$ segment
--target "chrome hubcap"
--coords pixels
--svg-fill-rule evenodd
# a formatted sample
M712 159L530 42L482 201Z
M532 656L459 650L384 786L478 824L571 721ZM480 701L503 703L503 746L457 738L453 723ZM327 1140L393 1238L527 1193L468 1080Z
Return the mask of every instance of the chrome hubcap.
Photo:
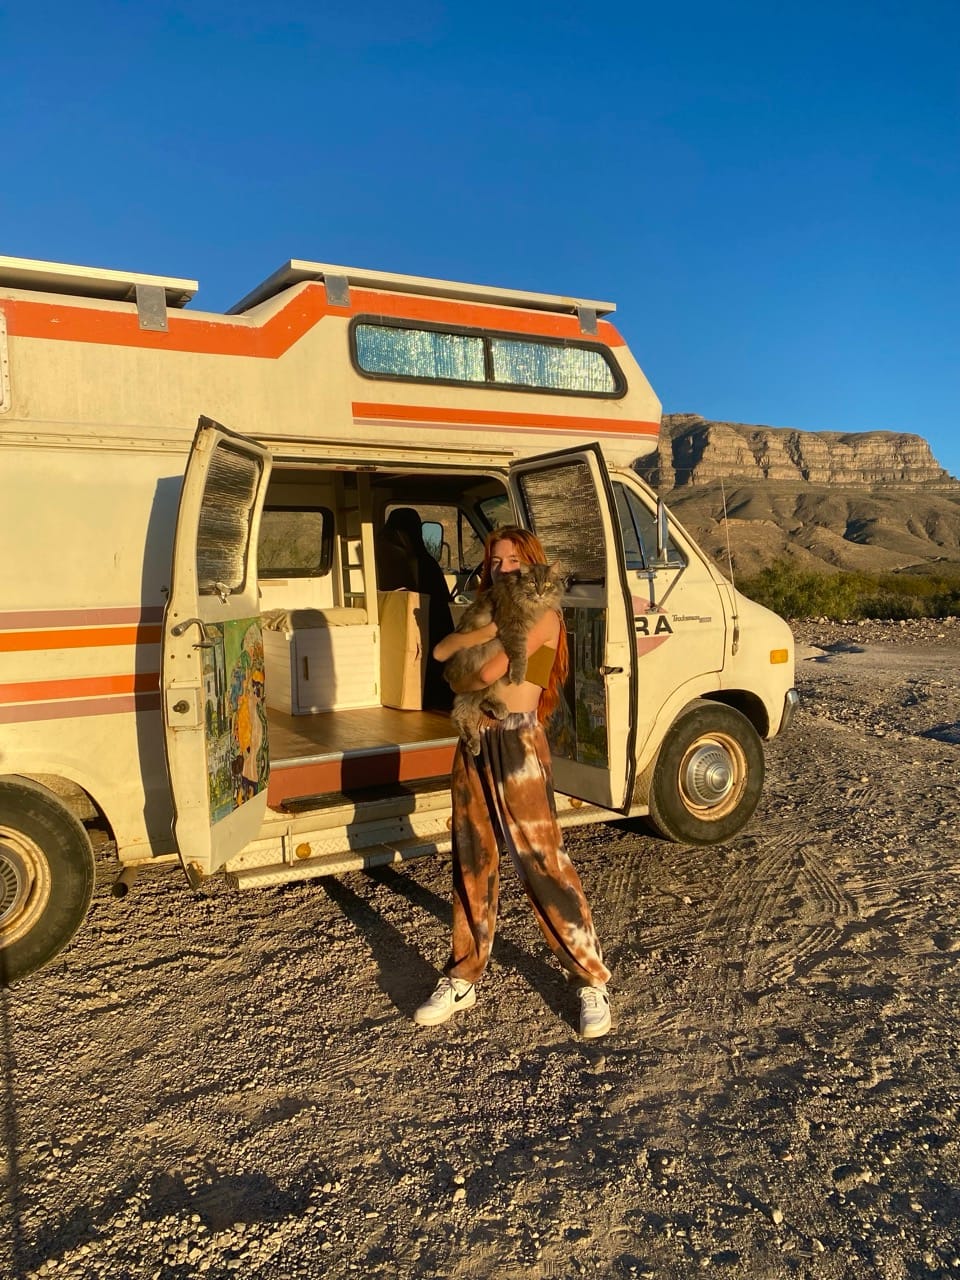
M736 773L733 760L723 746L715 741L707 741L697 745L686 759L683 775L684 790L694 804L700 807L712 808L722 803L731 791L735 783Z
M37 923L49 903L52 887L52 879L49 864L41 848L23 832L15 828L0 827L0 935L0 945L8 946L27 934Z
M2 926L18 911L27 892L30 879L27 867L22 857L10 845L0 843L0 926Z

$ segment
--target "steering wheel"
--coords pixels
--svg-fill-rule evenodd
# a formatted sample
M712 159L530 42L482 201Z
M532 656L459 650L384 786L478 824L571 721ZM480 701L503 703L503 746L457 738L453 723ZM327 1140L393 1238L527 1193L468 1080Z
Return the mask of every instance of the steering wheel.
M479 589L482 573L482 562L469 572L462 586L453 588L450 593L450 602L455 602L462 596L475 596Z

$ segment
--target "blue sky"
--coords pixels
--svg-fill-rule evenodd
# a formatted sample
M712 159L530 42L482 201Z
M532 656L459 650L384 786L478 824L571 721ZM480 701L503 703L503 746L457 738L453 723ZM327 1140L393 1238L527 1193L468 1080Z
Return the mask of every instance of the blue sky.
M951 0L837 0L634 3L500 2L318 3L22 2L0 2L3 120L0 253L199 279L201 309L225 309L290 257L613 300L621 328L668 411L813 430L915 432L928 438L941 465L960 476L960 57L960 4Z

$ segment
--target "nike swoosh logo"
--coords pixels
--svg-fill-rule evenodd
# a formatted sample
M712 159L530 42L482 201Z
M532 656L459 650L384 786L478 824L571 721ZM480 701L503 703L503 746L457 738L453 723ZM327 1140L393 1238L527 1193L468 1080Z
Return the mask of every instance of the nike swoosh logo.
M454 994L454 1003L459 1003L468 996L473 989L472 985L469 989L461 994Z

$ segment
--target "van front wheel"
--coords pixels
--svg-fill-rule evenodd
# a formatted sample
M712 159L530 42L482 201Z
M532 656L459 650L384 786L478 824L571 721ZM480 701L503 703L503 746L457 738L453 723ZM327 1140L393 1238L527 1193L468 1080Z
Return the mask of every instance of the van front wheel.
M94 864L92 848L83 825L45 788L21 778L0 779L0 984L7 985L40 968L66 946L84 919L93 892Z
M648 799L650 819L659 833L670 841L694 844L718 844L730 839L746 825L759 803L764 775L764 758L760 738L750 721L735 709L709 700L698 700L682 713L665 737L656 763Z

